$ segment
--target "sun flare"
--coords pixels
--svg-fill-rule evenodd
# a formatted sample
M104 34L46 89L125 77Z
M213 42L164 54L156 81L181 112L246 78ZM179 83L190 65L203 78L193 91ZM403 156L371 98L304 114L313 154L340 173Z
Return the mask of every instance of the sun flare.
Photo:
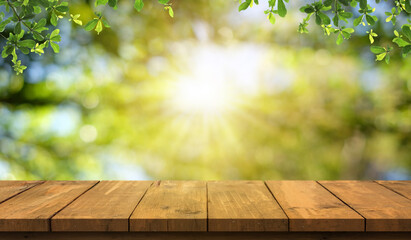
M173 105L178 110L185 113L193 113L207 115L221 114L227 111L232 105L232 96L228 88L224 82L218 81L210 81L187 79L181 79L176 85L173 94Z

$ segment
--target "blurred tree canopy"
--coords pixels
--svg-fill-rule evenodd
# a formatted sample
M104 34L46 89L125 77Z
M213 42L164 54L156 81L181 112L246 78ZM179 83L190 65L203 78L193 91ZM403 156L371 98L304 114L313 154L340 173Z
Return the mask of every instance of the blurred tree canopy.
M220 0L212 1L195 1L173 2L175 18L170 18L168 11L162 11L163 6L146 1L143 12L136 12L132 1L120 1L116 10L105 8L103 14L110 22L111 27L100 33L86 31L78 24L64 20L59 21L60 54L45 48L41 57L34 53L20 54L19 59L29 67L22 75L13 74L12 58L0 59L0 177L4 179L145 179L332 179L409 178L411 169L411 59L393 55L389 65L375 63L373 54L369 52L369 25L353 34L350 40L336 47L335 40L322 37L322 28L306 27L315 34L299 35L293 27L305 13L289 10L290 17L277 19L274 28L261 12L267 7L262 4L238 13L238 2ZM94 18L94 1L71 1L70 14L80 14L82 22L88 22ZM196 102L205 92L217 102L220 111L204 113L179 100ZM383 46L391 42L396 27L378 22L371 28L377 33L376 44ZM4 33L7 37L14 29L6 27ZM0 48L6 45L6 39L0 39ZM389 12L391 5L384 5ZM385 10L375 13L384 15Z

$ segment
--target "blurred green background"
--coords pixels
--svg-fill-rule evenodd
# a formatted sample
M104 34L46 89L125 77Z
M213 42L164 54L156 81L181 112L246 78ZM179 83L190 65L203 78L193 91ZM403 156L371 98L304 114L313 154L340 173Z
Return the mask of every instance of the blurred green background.
M335 45L335 36L327 37L312 22L308 36L297 33L298 22L304 17L291 2L289 15L272 26L263 13L267 5L263 0L260 5L239 13L237 1L218 0L173 1L175 17L171 19L160 5L148 1L140 14L133 10L132 1L120 1L119 10L104 9L104 14L112 26L97 36L65 20L59 22L62 33L61 53L56 55L49 51L42 57L34 55L20 56L28 68L23 76L15 76L10 66L11 59L0 59L0 179L357 179L411 179L411 58L401 59L397 51L389 65L374 61L364 27L350 40L339 46ZM93 17L94 1L72 1L71 13L80 13L84 23ZM379 22L374 30L381 36L375 40L380 45L390 44L393 30L392 25ZM0 38L0 48L6 43Z

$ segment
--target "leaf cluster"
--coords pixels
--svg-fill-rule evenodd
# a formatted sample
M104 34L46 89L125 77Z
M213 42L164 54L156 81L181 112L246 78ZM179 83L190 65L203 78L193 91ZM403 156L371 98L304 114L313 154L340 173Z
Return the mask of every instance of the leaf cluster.
M368 0L318 0L300 7L300 11L307 15L303 19L298 28L298 32L303 33L309 33L308 27L311 18L314 18L315 23L323 29L324 34L328 36L332 34L336 35L336 42L339 46L345 40L350 39L356 28L368 26L371 26L370 31L367 31L371 46L378 35L372 28L379 21L378 17L374 15L375 9L370 6ZM386 23L390 22L395 26L397 22L397 17L401 14L408 17L411 12L410 0L393 0L395 6L389 12L385 12L387 17L385 20ZM285 3L290 2L287 0L268 0L269 8L264 12L271 23L275 25L275 15L285 17L287 13L287 7ZM401 49L402 56L406 57L410 51L410 40L407 36L409 31L409 24L405 24L401 27L402 33L394 32L395 36L392 41ZM372 52L376 54L376 60L379 61L385 58L388 64L390 58L389 55L392 51L394 47L389 46L385 47L378 47L379 51L375 51L375 47L371 48ZM246 10L254 4L259 4L259 0L240 0L239 11ZM382 0L375 0L378 5ZM381 49L385 49L383 53ZM410 19L407 20L411 23Z
M69 14L69 0L0 0L0 6L4 8L6 12L0 12L0 36L6 40L6 44L1 51L3 59L12 55L13 68L17 74L21 74L27 67L21 64L21 60L18 60L18 53L27 54L34 53L40 55L44 54L44 50L50 47L55 53L59 53L60 49L59 42L61 41L60 30L58 26L59 21L65 19L81 26L83 25L80 14ZM104 28L111 28L108 22L103 16L101 12L96 12L96 17L89 21L83 26L86 31L95 31L98 35L102 32ZM107 6L117 10L118 0L95 0L95 7L100 5ZM175 16L172 7L169 0L158 0L171 17ZM137 11L141 11L144 5L143 0L134 0L134 7ZM12 29L8 35L5 35L6 29ZM53 29L48 28L53 25Z

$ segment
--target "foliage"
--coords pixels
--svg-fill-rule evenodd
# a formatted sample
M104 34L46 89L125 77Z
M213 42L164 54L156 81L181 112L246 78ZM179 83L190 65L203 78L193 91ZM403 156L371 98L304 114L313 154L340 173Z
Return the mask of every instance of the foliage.
M56 28L60 19L66 18L81 26L83 21L79 20L80 14L69 14L69 2L56 0L0 0L0 6L4 6L7 13L13 13L6 16L5 12L0 12L0 35L9 24L14 25L14 34L10 34L8 37L1 35L3 38L7 38L7 45L3 48L2 57L5 58L13 53L13 58L14 68L17 74L21 74L26 67L22 65L20 60L17 61L17 56L15 52L18 50L24 54L28 54L30 52L34 52L40 55L45 52L42 50L50 46L57 54L60 48L56 42L60 41L59 29L57 28L49 34L47 34L48 29L46 26L47 21ZM101 12L96 12L96 17L85 24L84 29L87 31L95 30L99 34L104 28L110 28L108 21L103 18ZM106 5L115 9L117 8L118 0L95 0L95 6ZM168 11L170 16L175 16L168 0L158 0L159 3L164 5L164 9ZM134 8L140 12L144 5L143 0L135 0Z
M11 12L8 17L2 12L0 14L0 35L9 24L14 25L14 35L5 36L1 36L8 39L7 45L2 52L2 57L5 58L17 50L27 55L30 51L42 55L43 49L51 46L55 53L59 52L58 42L50 38L52 34L45 34L49 29L45 27L47 20L56 28L60 19L67 18L77 24L82 25L82 21L79 20L80 14L68 14L69 10L69 2L56 0L0 0L0 6L4 5L7 13ZM323 29L325 35L329 36L332 32L337 35L336 44L341 44L345 39L349 39L354 31L354 28L340 25L342 21L348 24L351 20L354 27L370 25L374 26L379 19L373 15L375 9L370 6L366 0L319 0L301 7L300 11L308 15L303 20L298 29L299 33L308 33L308 23L313 15L315 19L315 23ZM275 24L275 15L282 17L287 16L287 10L286 3L290 0L268 0L269 9L264 12L271 23ZM393 40L402 50L402 56L406 57L409 53L411 49L410 31L411 24L401 25L402 35L396 32L396 36ZM395 5L390 12L386 12L387 17L385 22L391 22L395 25L397 21L397 17L404 12L410 14L411 10L410 0L395 0ZM85 24L84 29L87 31L96 31L98 35L105 28L110 28L108 21L104 19L101 12L96 12L96 17ZM102 5L117 9L118 0L95 0L95 7ZM240 0L239 11L243 11L255 4L259 4L259 0ZM386 47L387 51L377 54L376 61L385 59L388 64L390 57L391 47ZM174 12L171 5L170 0L158 0L164 7L171 17L174 17ZM21 65L21 61L15 60L14 67L17 74L21 74L26 67ZM134 0L134 8L139 12L144 8L144 0ZM373 44L374 40L373 38L378 36L377 33L370 33L370 43ZM14 36L22 36L17 40ZM377 4L382 0L376 0ZM331 21L330 15L334 15ZM358 11L355 10L358 4ZM23 29L26 29L26 36ZM14 54L13 59L18 55ZM58 33L56 30L52 33ZM57 35L53 36L57 39Z
M376 9L371 7L366 0L321 0L301 7L300 12L307 14L297 30L301 33L308 33L308 22L312 16L315 16L315 23L324 29L324 34L329 36L331 32L338 35L336 42L339 46L345 39L351 38L351 34L355 31L354 28L347 27L340 24L342 21L348 24L352 21L354 27L370 25L374 26L379 19L373 15ZM275 24L275 13L281 17L286 17L287 11L284 1L288 3L288 0L268 0L270 8L264 11L271 23ZM395 0L395 5L390 12L386 12L387 17L385 22L391 22L395 26L397 16L404 12L410 15L411 9L410 0ZM410 51L411 40L399 37L396 32L396 36L393 40L402 50L402 56L406 57ZM252 0L246 0L239 6L239 11L244 10L253 5L252 3L258 4L258 1ZM390 59L388 50L383 54L378 54L375 61L379 61L385 58L388 64ZM370 33L370 43L374 44L374 38L378 36L371 28ZM406 24L400 27L405 33L410 31L410 24ZM377 5L382 0L376 0ZM358 11L354 11L358 4ZM354 20L354 14L358 15ZM389 46L385 49L391 49ZM334 15L332 19L329 17ZM411 23L410 19L407 20Z

